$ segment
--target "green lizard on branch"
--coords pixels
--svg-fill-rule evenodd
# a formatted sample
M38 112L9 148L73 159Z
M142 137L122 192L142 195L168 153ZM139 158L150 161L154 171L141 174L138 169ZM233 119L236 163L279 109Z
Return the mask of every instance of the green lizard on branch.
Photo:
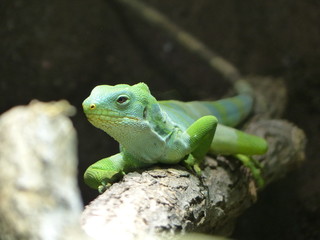
M151 94L147 85L143 83L133 85L121 84L113 86L107 85L101 85L94 88L89 96L83 103L83 109L90 123L104 131L120 143L120 153L100 160L89 167L84 174L85 183L91 187L97 189L101 192L127 172L158 163L175 164L183 161L189 168L194 170L197 174L201 173L200 164L207 153L230 155L234 155L250 169L259 186L263 181L257 164L249 156L263 154L267 151L267 142L263 139L243 132L233 128L248 116L252 108L253 100L251 94L245 92L234 97L216 101L200 101L184 102L171 100L167 101L157 101Z

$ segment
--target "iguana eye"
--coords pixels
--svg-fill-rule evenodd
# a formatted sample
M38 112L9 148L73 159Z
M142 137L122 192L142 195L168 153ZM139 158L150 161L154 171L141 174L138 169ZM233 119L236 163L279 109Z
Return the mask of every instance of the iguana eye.
M118 103L122 104L128 101L128 97L123 95L119 96L117 99L117 103Z

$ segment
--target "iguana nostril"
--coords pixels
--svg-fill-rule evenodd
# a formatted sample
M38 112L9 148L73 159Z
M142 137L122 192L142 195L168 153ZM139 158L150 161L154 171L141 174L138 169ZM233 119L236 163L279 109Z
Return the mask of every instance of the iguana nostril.
M96 105L94 104L90 104L89 108L92 110L94 110L96 107Z

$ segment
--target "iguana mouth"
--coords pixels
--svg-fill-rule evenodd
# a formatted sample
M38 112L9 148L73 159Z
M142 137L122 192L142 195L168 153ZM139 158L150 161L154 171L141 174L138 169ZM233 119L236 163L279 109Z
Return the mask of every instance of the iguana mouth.
M104 111L103 113L95 112L90 112L86 113L87 119L92 123L96 123L101 122L99 123L108 122L120 122L125 120L126 119L134 120L135 121L139 121L139 119L135 117L127 116L123 116L118 113L114 111L110 111L110 110L108 111Z

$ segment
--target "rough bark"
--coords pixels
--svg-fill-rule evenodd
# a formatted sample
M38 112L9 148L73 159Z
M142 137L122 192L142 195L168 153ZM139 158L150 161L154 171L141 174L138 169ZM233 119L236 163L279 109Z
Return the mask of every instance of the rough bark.
M0 119L0 181L1 185L0 192L0 238L4 240L23 239L59 240L64 239L87 239L79 225L79 220L82 204L77 184L77 176L76 133L69 118L65 116L71 114L75 110L65 101L45 104L34 100L29 106L19 106L3 114Z

